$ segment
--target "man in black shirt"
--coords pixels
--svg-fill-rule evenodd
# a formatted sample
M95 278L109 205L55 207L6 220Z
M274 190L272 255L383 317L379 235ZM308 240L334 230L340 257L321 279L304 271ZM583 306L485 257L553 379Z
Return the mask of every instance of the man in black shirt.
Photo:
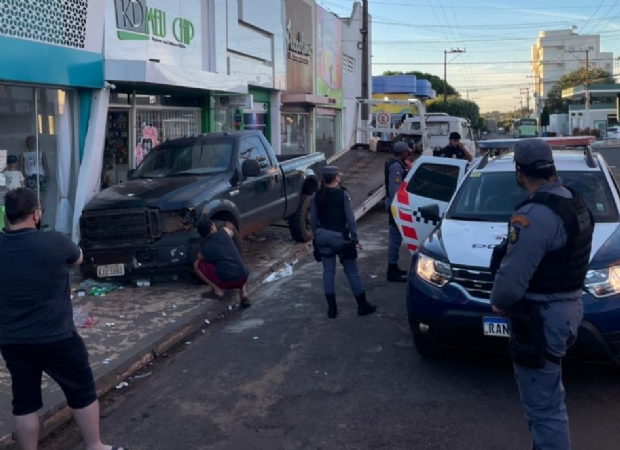
M119 449L101 443L99 431L99 408L93 374L89 364L87 350L74 325L70 294L69 265L80 265L83 258L81 249L62 234L54 231L46 232L39 231L42 212L35 193L28 188L18 188L6 194L5 207L9 230L0 235L0 350L11 376L13 400L12 404L17 439L24 450L36 450L40 428L38 411L43 407L41 385L43 372L47 373L61 388L74 415L88 450L104 450Z
M213 288L214 294L221 300L224 296L223 290L239 289L240 303L243 308L251 306L246 288L249 272L243 261L242 257L233 240L233 232L227 227L217 228L211 219L203 219L198 226L198 232L205 239L194 265L196 275Z
M460 159L465 159L470 162L473 158L472 155L468 152L464 146L460 141L461 137L458 132L452 132L449 136L449 145L435 153L435 156Z

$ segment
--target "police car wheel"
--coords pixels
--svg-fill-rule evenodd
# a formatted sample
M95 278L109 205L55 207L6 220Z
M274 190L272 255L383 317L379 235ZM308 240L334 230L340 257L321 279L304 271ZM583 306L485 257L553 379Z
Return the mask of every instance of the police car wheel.
M416 333L413 334L414 345L418 354L424 358L433 359L441 357L441 350L438 345L429 338Z

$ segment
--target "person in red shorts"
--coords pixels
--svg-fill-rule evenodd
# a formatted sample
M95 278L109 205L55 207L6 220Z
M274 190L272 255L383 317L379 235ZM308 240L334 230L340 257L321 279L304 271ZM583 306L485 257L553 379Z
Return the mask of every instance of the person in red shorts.
M249 275L249 270L245 265L238 249L233 240L233 231L226 227L218 229L211 219L204 219L197 225L198 232L204 239L201 249L194 264L194 268L196 275L212 288L215 295L218 299L223 299L225 290L239 290L240 303L243 308L251 305L246 288Z

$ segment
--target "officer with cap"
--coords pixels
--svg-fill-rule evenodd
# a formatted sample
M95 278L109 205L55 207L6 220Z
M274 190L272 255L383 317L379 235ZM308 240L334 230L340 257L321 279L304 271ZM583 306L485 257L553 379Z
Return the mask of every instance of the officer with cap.
M508 318L510 333L509 347L521 400L533 439L535 450L569 450L571 446L562 380L561 361L567 350L575 341L583 315L582 290L589 262L594 224L593 216L585 202L576 192L564 186L561 178L557 177L551 149L542 139L524 139L515 145L514 156L517 184L528 192L528 198L518 206L509 223L507 240L495 249L491 265L492 272L497 271L490 299L493 311Z
M317 262L322 262L323 268L323 284L325 296L328 304L328 318L336 318L338 314L336 300L335 283L336 257L339 257L350 286L358 305L357 315L362 316L374 313L377 308L367 301L357 266L357 250L361 248L358 240L356 224L350 197L345 188L340 185L340 174L337 166L325 166L322 173L323 178L320 190L313 195L311 206L311 227L314 234L314 255Z
M461 142L460 143L461 135L457 132L451 132L449 136L449 144L441 150L434 152L434 156L460 159L464 159L468 161L472 161L473 157L467 150Z
M404 180L407 174L407 169L406 160L410 155L411 151L407 143L403 141L399 141L394 144L392 148L393 156L385 164L384 170L385 176L385 192L386 190L385 204L386 210L389 215L389 230L388 259L387 282L406 282L407 278L405 276L407 272L398 266L400 249L403 239L398 228L391 211L391 204L401 184Z

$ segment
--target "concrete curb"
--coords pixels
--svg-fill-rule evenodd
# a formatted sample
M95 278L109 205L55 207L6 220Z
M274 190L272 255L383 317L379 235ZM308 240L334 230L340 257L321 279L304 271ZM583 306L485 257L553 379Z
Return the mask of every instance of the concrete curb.
M206 319L212 323L216 322L227 314L230 301L214 303L210 302L198 311L194 316L176 324L175 328L156 341L135 350L134 354L119 365L112 368L106 373L96 378L97 394L99 398L114 390L118 383L126 379L177 344L204 328ZM297 245L292 249L284 253L278 262L260 272L248 282L247 288L250 293L259 288L267 276L285 264L301 258L312 252L312 242L301 245ZM43 439L59 427L72 419L72 412L64 402L54 406L41 416L42 427L39 438ZM0 438L0 449L15 450L19 448L12 433Z

